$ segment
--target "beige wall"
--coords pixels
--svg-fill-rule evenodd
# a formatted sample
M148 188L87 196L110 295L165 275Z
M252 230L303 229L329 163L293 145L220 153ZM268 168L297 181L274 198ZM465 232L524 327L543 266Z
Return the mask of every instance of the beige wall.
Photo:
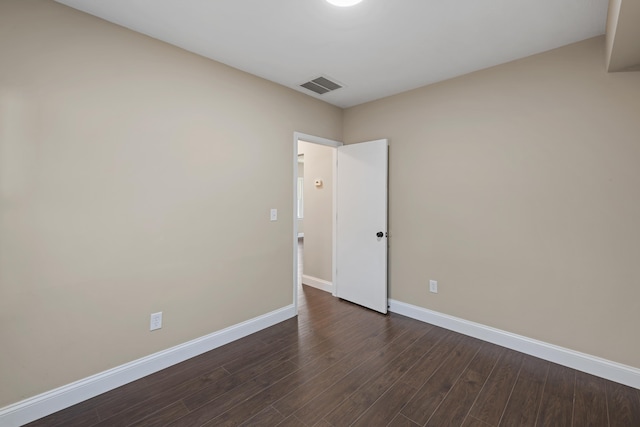
M345 111L345 139L347 143L384 137L390 138L390 294L391 298L640 368L640 342L637 330L640 319L640 197L640 73L605 73L604 36L353 108ZM439 294L428 293L428 279L439 280Z
M292 304L292 136L295 131L341 140L342 111L338 108L49 1L2 0L0 8L0 240L0 407ZM156 311L164 312L163 329L149 333L149 314ZM269 222L269 208L279 208L279 221Z
M334 148L318 144L300 141L298 147L299 153L304 153L305 160L304 193L304 217L305 226L304 237L304 255L303 274L332 283L332 255L333 223L332 219L333 207L333 160ZM316 179L321 179L323 183L322 187L317 187L313 184Z

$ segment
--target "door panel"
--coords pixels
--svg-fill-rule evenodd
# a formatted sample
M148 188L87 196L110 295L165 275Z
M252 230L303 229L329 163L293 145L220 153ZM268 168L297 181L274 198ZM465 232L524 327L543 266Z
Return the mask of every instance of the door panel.
M383 313L387 313L387 209L388 143L386 139L342 146L337 148L337 173L336 202L337 206L336 231L336 295L341 298Z

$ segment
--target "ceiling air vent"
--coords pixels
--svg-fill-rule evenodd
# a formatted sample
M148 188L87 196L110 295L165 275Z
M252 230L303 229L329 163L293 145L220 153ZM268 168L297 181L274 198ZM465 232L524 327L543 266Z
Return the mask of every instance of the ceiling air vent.
M343 87L341 85L328 79L324 77L319 77L314 79L300 85L302 87L321 95L326 93Z

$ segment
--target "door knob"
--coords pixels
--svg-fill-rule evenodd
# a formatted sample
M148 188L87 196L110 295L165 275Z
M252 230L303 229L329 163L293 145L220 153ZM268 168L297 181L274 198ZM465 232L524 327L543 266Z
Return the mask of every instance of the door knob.
M381 238L385 235L384 234L382 231L378 231L380 232L377 232L376 236L379 238Z

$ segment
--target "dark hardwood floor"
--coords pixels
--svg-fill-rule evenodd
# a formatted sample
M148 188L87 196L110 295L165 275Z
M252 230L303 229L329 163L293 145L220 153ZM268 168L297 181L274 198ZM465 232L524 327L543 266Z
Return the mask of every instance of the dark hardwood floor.
M332 297L328 293L304 286L301 291L299 316L34 422L30 426L282 426L536 426L640 426L640 395L638 390L611 382L504 348L391 313L384 316Z

